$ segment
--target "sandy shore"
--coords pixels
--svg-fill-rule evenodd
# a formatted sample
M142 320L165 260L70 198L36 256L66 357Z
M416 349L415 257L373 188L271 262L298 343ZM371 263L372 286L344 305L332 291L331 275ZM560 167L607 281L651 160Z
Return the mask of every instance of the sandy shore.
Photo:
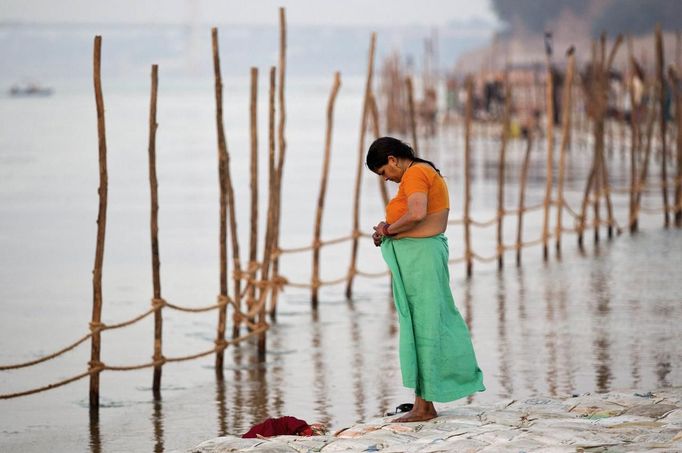
M558 398L534 398L522 400L507 400L489 405L438 405L439 417L428 422L408 423L391 423L391 417L379 418L350 427L334 435L309 437L287 436L258 439L244 439L234 436L220 437L203 442L187 451L195 453L210 453L248 451L269 452L330 452L334 451L429 452L583 452L647 452L651 451L682 452L682 387L648 391L632 390Z

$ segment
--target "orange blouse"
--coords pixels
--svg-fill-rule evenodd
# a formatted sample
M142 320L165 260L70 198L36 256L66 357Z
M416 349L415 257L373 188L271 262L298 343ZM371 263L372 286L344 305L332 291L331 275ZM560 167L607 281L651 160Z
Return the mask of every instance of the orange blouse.
M386 208L386 222L390 224L394 223L408 211L408 197L414 193L421 192L427 194L427 215L445 209L449 209L449 197L446 183L442 177L429 164L421 163L416 163L410 167L404 173L396 195L388 204Z

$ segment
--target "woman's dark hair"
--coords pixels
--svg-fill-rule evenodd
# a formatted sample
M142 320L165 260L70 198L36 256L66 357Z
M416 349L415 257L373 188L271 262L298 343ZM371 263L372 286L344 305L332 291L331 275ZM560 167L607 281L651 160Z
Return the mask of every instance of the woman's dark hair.
M415 156L413 149L407 144L398 139L388 136L377 138L370 146L366 158L366 164L369 169L374 172L382 166L387 164L389 155L398 158L404 158L412 160L419 163L425 163L429 165L440 174L439 169L430 161L425 160Z

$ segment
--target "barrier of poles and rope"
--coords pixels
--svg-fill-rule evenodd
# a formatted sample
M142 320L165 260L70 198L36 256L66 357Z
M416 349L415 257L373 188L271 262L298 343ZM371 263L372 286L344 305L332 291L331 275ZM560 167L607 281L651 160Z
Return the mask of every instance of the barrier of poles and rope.
M372 88L376 34L371 35L361 126L352 231L349 235L322 240L321 227L331 151L334 103L340 87L340 74L336 72L328 103L323 167L315 219L315 230L310 244L284 248L280 243L282 176L286 150L284 90L286 58L286 14L281 7L279 68L270 67L268 165L268 206L262 259L258 262L258 195L257 68L251 68L251 223L248 265L244 269L240 260L235 197L230 175L230 159L223 125L222 90L217 28L211 30L215 83L220 224L220 287L216 303L207 306L189 307L171 303L163 298L161 288L156 161L158 66L152 65L148 144L151 205L150 224L153 290L150 308L127 320L106 324L102 322L102 272L106 225L108 181L104 108L101 77L101 36L94 37L93 74L97 117L99 172L97 236L93 274L93 309L88 333L56 351L28 361L0 366L0 372L36 366L58 358L90 340L91 348L88 370L40 387L1 395L0 399L16 398L51 390L89 377L90 408L99 408L99 375L105 371L128 371L153 368L153 393L159 395L163 367L168 363L192 360L216 354L216 373L222 375L225 348L257 336L259 359L264 360L265 348L266 314L275 319L278 294L287 287L311 290L313 310L318 308L319 288L346 283L346 296L351 297L354 278L384 278L390 275L389 269L368 272L357 268L359 242L372 236L360 230L359 205L366 131L371 123L374 137L379 137L379 108ZM505 253L514 251L519 266L523 248L542 246L546 258L549 239L555 240L558 253L563 232L575 234L582 248L584 231L593 228L597 242L600 228L607 227L609 238L614 228L619 235L624 227L637 231L640 214L664 215L664 226L668 226L671 213L678 228L682 222L682 114L668 127L662 100L665 77L660 29L656 31L656 80L645 87L654 99L636 114L646 128L640 132L640 122L631 122L630 188L610 185L606 157L618 142L625 149L625 124L621 125L621 138L614 137L613 124L607 119L608 75L622 38L616 39L607 57L605 36L594 43L589 84L584 79L582 104L572 98L575 61L572 51L568 53L567 80L563 93L562 126L556 198L552 195L554 98L553 74L548 61L544 90L547 127L545 196L541 204L525 206L525 197L536 130L528 129L519 180L518 206L514 209L504 207L506 159L511 143L512 86L505 74L504 92L506 96L501 124L474 119L474 79L467 77L464 119L464 198L462 218L449 218L448 225L462 225L464 233L464 255L447 260L451 264L465 263L467 276L471 276L474 262L488 263L496 261L501 269ZM180 356L167 356L163 349L163 309L187 313L218 312L217 331L212 348ZM471 165L474 138L489 138L498 135L500 147L498 165L497 210L492 218L481 220L472 218ZM101 352L102 333L136 324L154 314L154 337L151 362L115 365L103 363ZM591 164L579 209L572 208L565 197L564 188L568 155L581 146L570 142L575 138L584 141L583 150L592 148ZM344 274L332 279L320 279L320 253L323 247L352 242L350 266ZM285 254L312 252L311 278L308 282L291 281L279 271L280 258ZM488 255L477 252L472 245L473 227L483 229L497 225L494 254ZM412 137L416 148L418 126L412 78L400 78L402 90L406 90ZM523 215L543 209L541 237L524 241ZM622 226L615 217L611 195L629 196L628 217ZM516 242L506 244L502 233L506 216L517 216ZM647 181L650 163L661 157L661 181ZM669 79L675 82L673 91L678 113L682 104L675 69L669 68ZM641 206L658 189L663 193L662 207ZM228 273L227 223L230 227L233 271ZM225 339L228 306L232 311L232 339ZM667 175L667 158L677 159L677 175ZM677 152L674 156L666 140L669 135L676 138ZM557 209L556 223L550 232L550 210ZM574 221L572 226L563 224L563 211ZM383 202L387 202L386 187L380 179ZM675 190L675 201L668 200L668 190ZM628 41L630 65L636 64ZM606 216L599 215L602 201L606 206ZM228 295L228 282L231 278L234 293ZM248 332L241 333L241 325L248 327ZM536 106L542 97L535 93ZM635 105L631 89L628 94ZM590 205L594 215L588 216Z

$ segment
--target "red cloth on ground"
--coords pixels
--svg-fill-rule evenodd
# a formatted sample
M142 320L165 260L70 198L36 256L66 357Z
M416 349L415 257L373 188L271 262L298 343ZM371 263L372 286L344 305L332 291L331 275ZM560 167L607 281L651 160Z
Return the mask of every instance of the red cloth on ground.
M268 418L263 422L254 426L246 433L241 438L255 438L259 435L265 437L270 437L280 435L299 435L312 436L312 429L305 421L289 416L286 416L278 418Z

